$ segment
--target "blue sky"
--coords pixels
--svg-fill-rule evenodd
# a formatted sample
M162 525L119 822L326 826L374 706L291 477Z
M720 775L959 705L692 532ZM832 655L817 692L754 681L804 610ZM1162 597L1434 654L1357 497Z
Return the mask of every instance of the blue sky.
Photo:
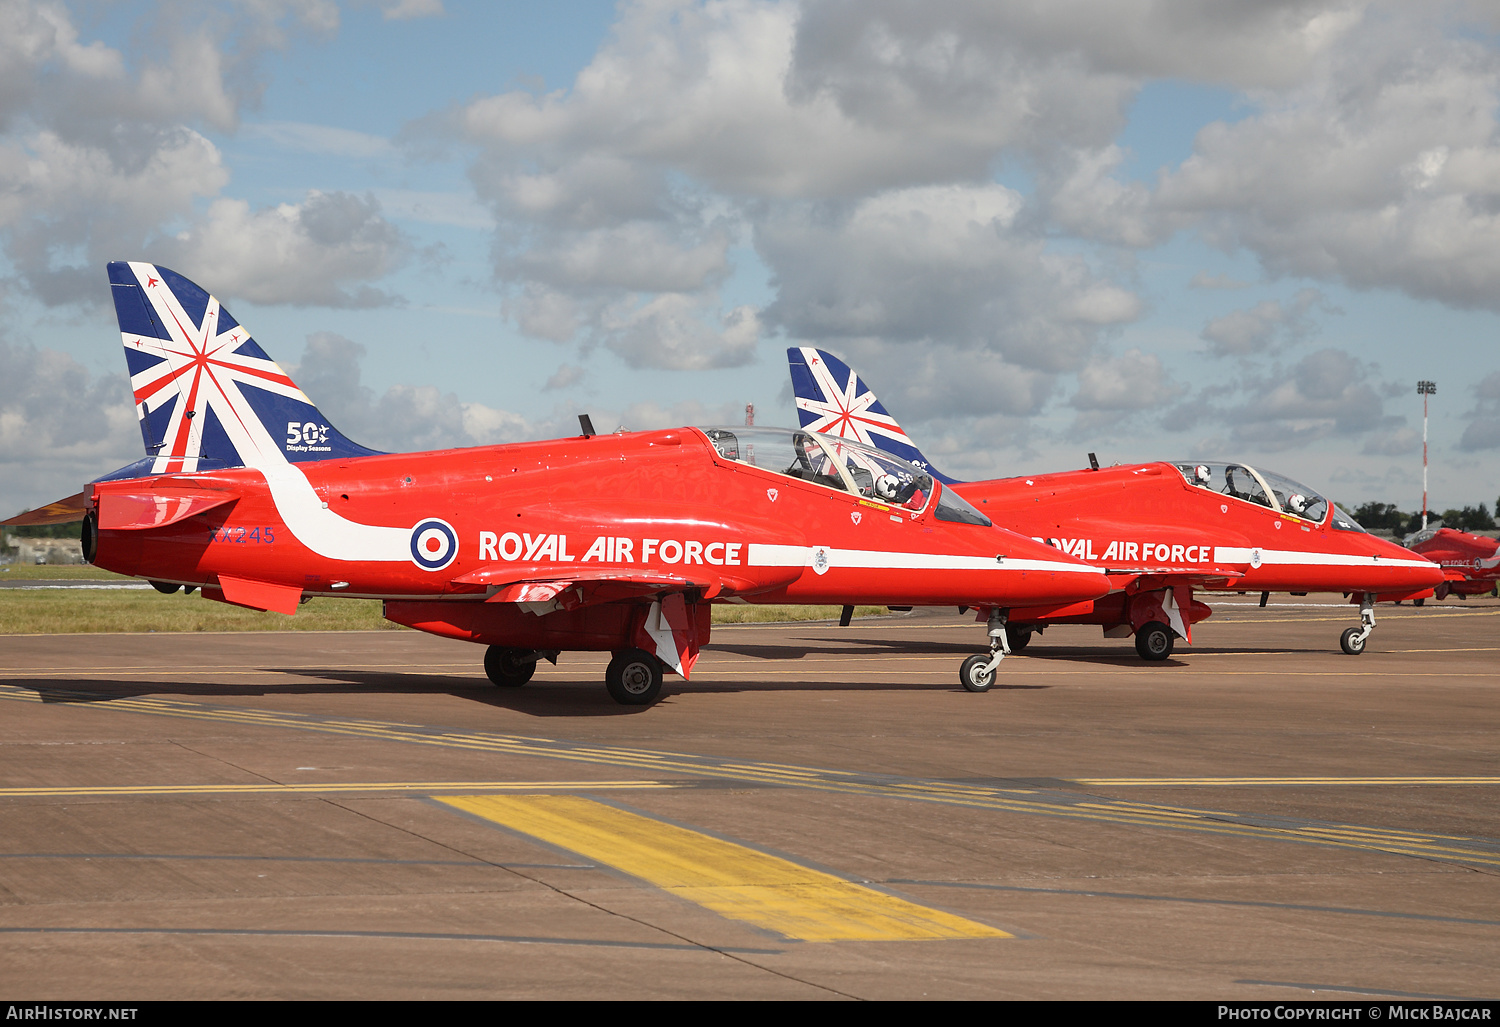
M228 2L212 6L17 2L0 78L0 248L8 386L0 386L0 502L17 507L45 502L138 455L102 260L157 259L216 292L351 436L383 448L502 442L571 432L578 411L635 428L735 420L752 401L761 423L792 423L784 348L818 344L850 359L917 439L956 474L983 477L1077 467L1091 450L1107 461L1224 456L1272 466L1350 503L1420 501L1420 377L1439 381L1431 426L1435 506L1494 503L1500 492L1500 358L1493 343L1500 297L1496 114L1500 65L1488 25L1460 6L1439 14L1377 3L1197 4L1061 2L1042 11L969 3L472 3L444 0Z

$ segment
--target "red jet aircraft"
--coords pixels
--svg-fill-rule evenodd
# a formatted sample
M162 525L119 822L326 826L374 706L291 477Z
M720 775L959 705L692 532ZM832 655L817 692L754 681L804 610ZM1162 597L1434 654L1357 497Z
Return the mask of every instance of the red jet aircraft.
M1147 660L1167 659L1177 636L1191 643L1191 625L1211 615L1211 608L1192 597L1196 590L1268 593L1341 592L1360 604L1361 625L1344 630L1340 642L1345 653L1360 654L1374 626L1373 603L1426 597L1443 578L1437 567L1408 550L1367 533L1353 519L1310 489L1287 478L1240 463L1154 463L964 483L935 470L861 379L838 358L811 347L787 349L799 416L805 429L875 446L902 457L948 484L1000 525L1045 542L1106 571L1112 591L1085 611L1009 612L1009 650L1021 649L1050 623L1101 624L1107 638L1135 635L1137 652Z
M210 600L289 614L312 595L383 599L386 618L434 634L488 645L484 668L496 685L524 685L540 657L554 661L561 650L612 651L605 684L617 702L640 706L656 700L665 668L687 677L710 631L711 602L1067 608L1105 594L1110 584L1097 569L1001 528L930 476L873 448L841 446L808 432L763 428L695 429L596 435L583 417L584 436L536 443L403 454L378 454L343 437L213 296L171 271L151 264L114 262L109 274L148 457L96 481L80 494L8 523L57 523L81 518L84 553L98 567L148 579L163 593L200 588ZM990 667L983 691L1005 650L992 631L990 654L966 662ZM891 486L882 500L869 487L876 478Z
M1435 597L1441 600L1454 593L1463 599L1470 595L1496 594L1500 576L1500 543L1496 539L1444 527L1420 531L1403 540L1407 547L1442 567L1446 573L1446 580L1435 589Z

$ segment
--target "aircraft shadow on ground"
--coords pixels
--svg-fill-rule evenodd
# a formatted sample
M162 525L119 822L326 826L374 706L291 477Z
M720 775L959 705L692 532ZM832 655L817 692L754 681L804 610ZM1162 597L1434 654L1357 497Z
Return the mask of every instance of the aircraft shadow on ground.
M806 637L807 645L764 645L729 643L711 643L703 648L705 653L720 652L770 660L797 660L814 654L835 656L872 655L872 647L880 652L914 655L952 655L962 657L984 652L985 645L881 638L852 638L846 635L837 637ZM1106 665L1150 665L1139 657L1131 644L1091 646L1055 645L1033 642L1021 655L1027 658ZM1182 645L1174 656L1162 662L1161 666L1186 666L1181 657L1200 655L1313 655L1337 652L1337 647L1313 645L1300 647Z
M838 692L851 694L874 692L963 692L955 670L953 683L942 682L926 683L869 681L864 682L788 681L743 684L734 682L684 682L670 679L663 692L698 693L782 692ZM1028 684L1000 681L992 685L992 691L1015 690L1042 690L1054 687L1046 684Z
M267 673L282 673L295 677L320 679L323 683L291 682L283 686L99 679L9 679L5 685L34 692L44 704L102 704L135 698L173 696L208 702L282 695L395 694L418 695L446 695L535 717L591 717L635 715L652 708L617 705L608 695L601 682L592 678L538 680L520 688L499 688L482 679L416 673L321 670L302 668L267 668ZM685 681L668 676L662 691L663 702L679 694L722 694L746 692L788 693L793 692L847 693L937 691L961 691L959 684L870 681L782 681L755 683ZM1051 685L997 682L992 690L1037 690Z
M617 716L641 713L650 708L617 705L607 694L601 682L539 682L526 688L500 689L483 679L400 672L371 673L298 668L266 670L304 678L321 679L324 683L292 682L279 686L168 682L116 681L105 679L40 680L12 679L3 682L8 686L34 691L44 704L103 704L126 699L169 696L203 701L209 704L233 699L271 696L365 694L446 695L535 716ZM555 689L551 685L572 686Z
M950 655L960 658L985 652L985 646L878 639L863 639L852 642L846 638L833 639L812 639L808 641L833 644L798 646L711 643L703 648L706 654L718 652L773 661L803 659L811 655L826 656L864 656L876 659L884 655ZM1028 647L1024 654L1026 658L1114 666L1144 663L1132 648ZM1259 652L1263 650L1212 649L1204 648L1198 652ZM1186 666L1180 659L1169 658L1162 666Z
M789 660L802 659L809 655L872 655L870 647L879 647L917 654L949 654L961 657L984 651L985 646L913 641L901 641L843 636L836 638L808 638L809 645L732 643L712 642L702 648L704 653L721 652L770 660Z

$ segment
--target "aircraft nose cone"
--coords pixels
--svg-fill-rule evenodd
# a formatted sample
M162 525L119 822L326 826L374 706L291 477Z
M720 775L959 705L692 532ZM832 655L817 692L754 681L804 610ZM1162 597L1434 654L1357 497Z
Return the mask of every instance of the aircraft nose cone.
M1401 578L1412 587L1417 588L1435 586L1444 580L1443 568L1420 554L1388 541L1378 539L1377 554L1381 560L1401 561L1411 566L1401 566Z
M1078 602L1101 598L1110 591L1110 584L1102 570L1048 545L1023 537L1014 537L1007 560L1032 562L1037 571L1037 596L1049 602Z
M1110 592L1111 586L1107 577L1102 571L1095 570L1093 574L1080 575L1081 582L1086 582L1086 588L1081 588L1079 600L1100 598Z

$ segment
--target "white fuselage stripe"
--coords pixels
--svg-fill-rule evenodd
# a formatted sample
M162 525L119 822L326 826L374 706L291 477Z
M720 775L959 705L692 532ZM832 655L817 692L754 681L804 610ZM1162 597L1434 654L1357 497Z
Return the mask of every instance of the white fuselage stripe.
M937 554L859 550L828 547L775 545L751 543L748 548L748 565L768 567L814 567L814 552L821 548L827 556L829 569L931 570L1028 571L1095 574L1101 573L1095 568L1075 563L1005 557L1002 561L992 557L952 554Z
M289 463L274 464L269 462L257 468L264 474L269 485L272 500L286 527L297 540L320 557L343 561L400 562L410 560L411 529L369 525L349 520L327 509L300 469Z
M1309 566L1424 568L1434 566L1430 561L1419 559L1415 560L1346 554L1259 549L1260 564ZM1253 548L1217 547L1213 550L1215 563L1248 564L1252 562Z

